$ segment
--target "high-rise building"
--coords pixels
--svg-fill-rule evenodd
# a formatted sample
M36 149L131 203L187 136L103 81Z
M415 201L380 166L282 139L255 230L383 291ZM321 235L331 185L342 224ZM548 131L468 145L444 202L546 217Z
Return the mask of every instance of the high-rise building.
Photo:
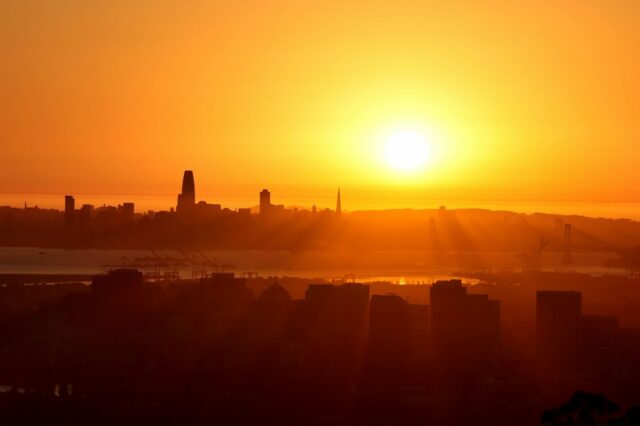
M124 216L128 218L133 218L135 213L135 204L131 202L124 202L121 207L121 211L123 215Z
M126 305L133 308L132 299L138 300L144 285L144 278L142 272L134 269L116 269L111 270L104 274L96 275L92 277L91 291L93 295L99 303Z
M195 205L195 189L194 176L192 170L186 170L183 175L182 188L182 192L178 196L177 211L188 211L192 209Z
M397 295L372 295L370 303L370 323L368 356L369 354L369 366L375 375L399 374L406 368L410 355L412 328L412 317L409 303Z
M200 279L201 287L199 291L199 306L196 308L200 310L202 315L214 317L220 322L216 325L221 327L218 331L220 332L223 324L230 325L231 321L241 317L247 310L254 299L254 295L246 285L246 279L237 277L231 272L217 272Z
M442 366L452 370L482 373L490 373L495 367L498 356L500 327L500 305L498 301L490 300L487 295L475 294L467 294L467 289L462 284L461 279L435 282L430 289L431 325L433 347L435 358Z
M433 284L430 289L431 323L433 348L436 359L446 361L464 350L466 321L465 312L465 303L467 291L460 280L452 280L448 281L439 281Z
M620 327L618 318L613 316L589 315L582 315L580 325L580 342L579 351L580 373L583 378L588 378L591 382L602 383L615 376L618 366L620 335Z
M341 193L339 188L338 190L336 208L336 214L339 218L341 215Z
M94 206L89 204L85 204L81 206L76 215L77 218L80 225L85 227L90 224L92 213L93 215Z
M429 362L429 347L428 338L429 310L427 305L415 305L409 303L399 296L394 294L386 295L372 295L370 303L370 315L368 357L368 369L372 379L379 382L381 381L389 385L403 383L404 379L426 370Z
M409 304L412 322L412 339L411 361L413 368L419 371L427 366L429 362L430 348L429 325L429 305L413 304Z
M496 300L490 300L487 295L481 294L469 294L466 299L465 314L469 320L466 334L466 338L468 350L473 351L471 357L478 370L483 371L494 371L499 357L500 323L500 302Z
M364 357L369 303L369 286L360 284L347 284L340 286L325 284L309 285L305 297L307 325L306 336L306 356L307 370L316 380L327 381L337 386L347 385L355 380L362 365Z
M269 213L271 209L271 195L269 190L265 189L263 189L260 193L259 201L260 215L265 215Z
M65 227L68 228L72 226L74 221L75 211L75 201L74 197L70 195L65 195L65 215L64 217Z
M547 377L570 376L575 375L578 364L579 332L581 317L581 293L573 291L538 291L536 295L537 352L537 358L541 373Z
M309 324L311 332L317 332L321 334L334 332L332 330L340 329L342 334L346 331L350 334L357 334L359 338L363 337L366 331L369 299L369 286L360 284L346 284L339 286L328 284L313 284L308 287L305 298L307 302L309 313Z

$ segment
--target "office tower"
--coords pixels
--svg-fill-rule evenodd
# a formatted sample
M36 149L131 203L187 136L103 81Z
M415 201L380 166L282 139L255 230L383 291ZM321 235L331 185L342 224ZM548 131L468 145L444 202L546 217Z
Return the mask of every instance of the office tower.
M74 197L70 195L65 195L65 215L64 219L65 227L69 228L73 226L75 211L75 201Z
M620 331L619 321L617 317L612 316L590 315L582 315L580 323L580 338L579 353L580 373L583 378L588 378L591 382L600 383L605 383L615 376L615 373L619 356Z
M96 275L92 277L91 291L95 301L101 305L116 306L120 309L135 309L136 304L140 299L144 282L143 273L134 269L116 269L110 271L105 274Z
M412 331L412 313L409 304L398 295L372 295L370 303L370 315L368 360L369 372L379 380L393 380L397 374L405 372L410 358Z
M266 189L263 189L260 193L259 201L260 215L265 215L269 213L271 209L271 196L270 192Z
M186 170L183 175L182 188L182 192L178 196L177 211L188 211L192 210L195 205L195 189L194 176L192 170Z
M369 286L358 284L347 284L340 286L325 284L309 285L306 292L305 299L307 314L306 353L306 370L312 379L331 383L337 386L348 386L355 382L363 362L366 336L369 301Z
M411 343L412 341L411 357L410 361L414 369L419 372L422 369L426 369L429 362L430 347L429 328L429 305L409 304L410 313L411 313L412 332Z
M128 202L124 202L121 207L121 211L123 215L124 216L128 218L133 218L135 213L134 204L135 203Z
M115 269L107 272L108 273L93 276L91 289L94 294L97 293L113 291L115 289L127 289L141 286L144 282L143 273L135 269Z
M339 218L341 215L341 193L339 188L338 190L336 208L336 214Z
M465 344L465 330L466 322L464 306L466 295L466 288L463 288L461 280L453 280L449 281L439 281L433 284L430 289L431 323L433 348L436 359L444 362L451 359L462 352Z
M347 332L357 338L362 339L366 333L368 312L369 294L369 286L360 284L346 284L339 286L327 284L313 284L308 287L305 298L307 302L309 314L309 331L320 336L338 330L342 333Z
M182 187L182 200L185 205L195 205L195 185L193 172L189 170L184 172Z
M368 328L369 302L369 293L370 289L368 285L357 284L351 283L340 286L342 301L342 318L345 328L359 340L364 340L366 337L366 331Z
M200 284L197 290L197 298L192 307L194 314L203 321L203 326L211 337L219 338L223 336L232 325L240 318L247 313L255 298L254 293L246 286L246 279L237 277L231 272L215 272L210 275L200 279Z
M270 362L268 367L272 373L276 373L275 369L282 367L290 371L292 365L291 360L282 351L282 346L290 342L290 334L289 321L292 313L293 305L289 292L275 281L261 293L247 315L247 319L251 324L247 338L251 342L248 357L254 361L264 360L267 353L273 354L272 363ZM289 352L295 360L299 354L299 347Z
M305 294L308 310L308 327L311 333L311 337L316 337L316 335L325 332L331 328L339 327L341 316L341 306L339 294L336 286L328 284L312 284L307 289Z
M89 225L94 208L93 205L88 204L84 204L79 210L76 215L78 219L78 221L81 226L85 226Z
M640 363L637 362L640 358L640 328L635 327L629 328L621 328L619 334L619 339L618 354L616 362L616 370L615 375L617 380L636 386L640 381Z
M448 370L481 374L487 374L493 371L497 362L499 345L500 315L500 305L498 301L490 300L487 295L473 294L467 294L467 290L460 280L437 281L431 287L430 292L432 340L435 359L442 367Z
M93 276L91 285L92 313L96 326L114 336L123 333L127 333L144 324L148 324L149 319L155 315L157 307L155 304L158 300L158 288L153 284L145 283L143 273L134 269L115 269L103 274Z
M499 354L500 304L497 300L490 300L487 295L477 294L467 295L466 302L466 315L469 320L466 336L468 349L473 351L473 361L479 371L484 371L489 372L495 369Z
M313 382L334 386L344 374L338 374L337 367L341 346L339 342L341 334L342 316L341 300L339 291L336 286L327 284L309 285L305 294L306 316L306 338L304 354L305 364L303 369L307 377Z
M579 328L581 319L581 293L572 291L538 291L536 295L537 350L537 358L541 373L548 377L570 377L576 373L578 362Z

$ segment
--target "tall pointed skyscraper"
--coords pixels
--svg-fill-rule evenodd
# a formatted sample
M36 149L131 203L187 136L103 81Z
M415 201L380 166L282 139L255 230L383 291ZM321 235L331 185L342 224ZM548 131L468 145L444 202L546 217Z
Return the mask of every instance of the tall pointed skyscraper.
M177 211L183 211L191 209L195 204L195 189L194 176L192 170L186 170L183 175L182 188L182 192L178 196Z
M339 218L341 215L341 196L340 189L338 189L337 199L336 208L336 214Z

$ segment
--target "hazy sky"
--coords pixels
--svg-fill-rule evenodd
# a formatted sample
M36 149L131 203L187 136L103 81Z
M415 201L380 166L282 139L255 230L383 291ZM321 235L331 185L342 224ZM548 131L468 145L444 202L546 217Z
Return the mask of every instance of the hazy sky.
M0 0L0 194L62 194L67 193L169 195L177 194L183 169L194 169L199 192L224 197L240 193L253 197L264 186L292 201L312 192L333 196L337 186L376 207L401 207L396 200L444 199L539 202L640 201L640 1L632 0L531 1L358 1L264 0L260 1ZM433 155L424 169L414 173L398 173L388 168L383 157L385 139L393 132L406 129L426 134Z

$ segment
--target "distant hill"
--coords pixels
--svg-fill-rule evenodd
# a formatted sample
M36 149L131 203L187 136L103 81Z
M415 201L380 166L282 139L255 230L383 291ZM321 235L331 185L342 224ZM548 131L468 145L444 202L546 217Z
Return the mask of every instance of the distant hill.
M394 210L353 212L348 215L349 229L354 235L346 240L355 239L357 234L367 238L368 245L377 246L381 245L397 248L422 248L427 247L440 250L491 251L511 251L524 250L538 243L541 236L549 240L548 250L560 251L565 249L565 225L571 225L571 249L578 251L606 251L640 244L640 222L624 219L594 218L576 215L572 216L540 213L528 214L478 209Z

